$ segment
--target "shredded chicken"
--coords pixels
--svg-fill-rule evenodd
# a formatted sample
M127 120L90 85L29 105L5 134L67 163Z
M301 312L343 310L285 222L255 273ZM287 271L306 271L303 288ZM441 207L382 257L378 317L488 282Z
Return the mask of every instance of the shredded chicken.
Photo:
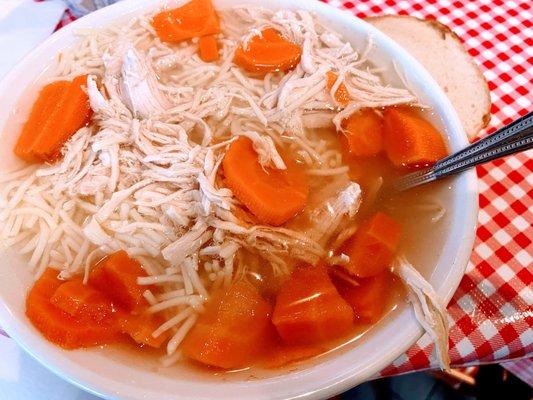
M134 47L130 47L126 51L123 58L120 82L120 91L123 99L134 115L143 118L149 118L162 113L172 106L166 96L158 86L157 78L152 68L147 62L146 57L141 55Z
M312 240L326 248L332 238L339 234L343 229L347 227L358 211L362 200L362 195L360 186L354 182L350 182L347 176L341 175L328 185L321 189L313 197L310 205L296 218L292 221L288 223L288 227L303 227L303 231L308 239Z
M435 351L437 360L440 366L444 370L450 369L450 361L448 351L448 315L445 308L434 289L412 265L407 260L404 256L398 256L393 263L393 272L404 282L408 289L409 299L413 306L416 319L424 329L430 336L435 344Z
M308 129L312 129L331 128L333 125L333 119L336 113L325 111L319 111L317 112L312 112L306 113L302 115L302 123L304 127Z

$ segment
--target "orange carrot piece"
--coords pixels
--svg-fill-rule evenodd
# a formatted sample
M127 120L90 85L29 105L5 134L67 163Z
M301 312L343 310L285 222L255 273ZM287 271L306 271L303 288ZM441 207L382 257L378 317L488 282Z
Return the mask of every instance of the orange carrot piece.
M192 0L182 6L174 9L162 11L153 17L152 24L158 37L165 42L178 42L196 37L216 34L220 32L220 26L219 19L212 4L211 0Z
M335 101L341 105L346 106L350 100L350 96L345 84L341 83L337 89L335 93ZM328 93L332 89L336 81L337 81L338 75L332 71L328 71L326 75L327 79L327 85Z
M181 347L184 354L190 358L204 364L226 369L243 367L249 363L265 349L266 344L270 342L273 329L270 321L271 307L260 295L256 288L247 281L239 281L227 289L216 292L209 301L204 312L183 342Z
M397 167L406 166L412 168L420 168L429 166L448 155L448 151L442 135L437 130L432 124L418 115L416 109L404 107L389 107L384 112L384 144L386 153L391 162Z
M35 283L28 295L26 301L26 314L28 318L46 339L66 349L71 349L112 343L120 340L121 335L115 318L108 318L97 323L94 321L81 318L75 318L52 304L50 300L56 291L64 282L58 279L56 270L49 267Z
M53 161L59 157L62 146L76 131L88 123L91 113L88 96L83 88L86 84L87 78L86 74L75 78L70 84L62 99L58 102L53 110L43 125L39 133L34 142L31 150L36 157L44 161Z
M354 113L350 117L343 121L344 135L341 136L345 150L349 154L355 156L374 156L380 153L383 149L383 127L382 118L375 113L372 109L364 109Z
M15 154L28 161L53 161L59 157L62 146L76 131L88 122L91 114L88 97L82 87L86 84L87 75L77 77L71 82L60 82L46 86L42 91L23 130L15 149Z
M125 251L121 250L106 257L99 262L91 272L89 276L89 284L99 290L106 295L118 305L128 311L134 311L137 307L147 304L142 293L150 287L137 285L137 278L147 276L140 263L134 259L130 258Z
M273 314L272 321L284 342L288 344L314 344L341 337L349 331L353 324L353 312L349 305L343 300L330 280L325 267L321 266L313 267L307 266L295 269L288 280L283 284L278 294Z
M355 286L344 280L334 278L333 281L337 289L342 297L353 309L355 320L357 322L368 324L377 322L383 314L385 304L384 300L387 295L387 291L392 281L391 273L387 271L378 274L372 277L358 279L358 285Z
M285 39L275 29L267 28L261 32L261 35L257 35L252 38L247 45L241 44L237 49L235 54L234 61L240 67L249 72L266 73L280 71L287 71L294 68L299 63L301 56L301 48L296 44Z
M287 221L303 209L307 200L309 189L306 177L295 162L287 156L283 158L288 169L282 170L262 167L259 162L257 154L253 148L252 141L245 137L241 137L231 144L223 160L223 167L226 185L232 190L234 195L253 213L260 223L278 226Z
M268 351L268 353L261 360L259 364L263 367L272 369L275 368L279 368L293 363L305 360L323 353L327 351L326 346L311 344L313 345L279 345Z
M219 60L219 55L218 44L216 39L214 35L210 35L208 36L204 36L199 38L199 55L201 59L205 62L211 62Z
M74 280L68 281L61 284L51 297L50 302L60 309L73 317L82 318L99 322L111 316L114 311L113 304L107 297L97 290L83 283L79 278Z
M168 333L165 332L156 337L151 334L161 325L165 322L161 317L153 314L150 314L144 311L136 315L132 314L124 315L121 320L121 331L126 334L127 334L137 343L142 346L149 346L155 348L159 348L168 338Z
M350 259L348 263L343 266L347 272L358 277L370 277L378 274L384 271L390 264L395 253L400 239L401 227L396 221L384 213L378 212L369 219L363 222L354 235L345 242L340 248L340 252L348 255Z
M15 147L14 151L17 156L22 159L29 162L36 162L40 161L32 151L32 146L40 131L51 114L55 106L61 101L71 84L67 81L58 81L46 85L40 92L37 99L33 105L29 118L24 125L20 136Z

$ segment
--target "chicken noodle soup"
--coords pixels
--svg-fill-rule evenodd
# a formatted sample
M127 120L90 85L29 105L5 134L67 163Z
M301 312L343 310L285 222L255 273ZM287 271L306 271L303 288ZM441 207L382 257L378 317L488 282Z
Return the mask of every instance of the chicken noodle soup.
M246 367L278 368L327 352L380 320L401 297L403 283L420 322L436 341L439 360L447 367L447 327L443 308L431 287L401 253L407 251L410 237L441 229L444 212L428 188L406 194L389 193L384 189L393 179L411 170L427 166L448 154L443 136L423 117L427 111L407 88L387 85L371 62L372 42L364 49L356 49L306 11L239 7L216 11L209 0L193 0L179 7L137 16L124 25L79 32L80 44L58 55L52 74L42 84L13 152L30 164L25 168L2 177L2 243L26 255L38 279L27 296L27 317L48 340L69 349L129 341L143 347L159 349L166 366L182 359L197 365L230 370Z

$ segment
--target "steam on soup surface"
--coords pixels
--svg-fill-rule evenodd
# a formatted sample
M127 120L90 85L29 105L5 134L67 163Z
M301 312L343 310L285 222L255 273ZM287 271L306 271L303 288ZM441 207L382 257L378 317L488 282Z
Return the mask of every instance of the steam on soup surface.
M306 11L272 10L244 7L216 11L209 0L193 0L180 7L137 16L124 25L82 32L79 45L58 55L53 76L40 83L38 93L24 125L17 129L18 140L13 152L29 166L4 178L2 242L30 255L29 263L39 277L27 296L27 317L45 338L67 349L128 342L159 351L166 366L182 359L193 365L229 370L251 367L275 369L322 354L352 339L385 316L403 296L402 275L392 267L398 254L405 253L421 267L435 261L435 251L428 257L414 243L438 247L444 210L434 200L439 187L392 195L382 188L402 174L430 165L448 153L443 137L425 118L427 113L407 89L389 86L367 60L372 48L359 52Z

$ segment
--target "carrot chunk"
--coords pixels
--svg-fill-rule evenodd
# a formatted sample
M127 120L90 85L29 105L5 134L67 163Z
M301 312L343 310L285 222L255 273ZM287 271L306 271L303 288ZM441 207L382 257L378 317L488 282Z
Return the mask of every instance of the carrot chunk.
M312 344L310 345L280 345L275 347L266 354L265 357L260 360L260 365L266 368L278 368L316 356L327 351L327 347L320 345Z
M118 341L121 335L115 318L107 318L98 322L90 319L74 317L52 304L51 299L55 292L64 282L58 279L56 270L49 267L35 283L28 295L26 301L26 315L32 323L43 335L46 339L67 349L71 349L111 343Z
M199 55L201 59L205 62L211 62L219 60L219 55L218 44L216 39L214 35L210 35L208 36L204 36L199 39Z
M335 93L335 98L336 102L345 107L350 101L350 96L345 84L341 83L337 89ZM338 75L332 71L328 71L326 75L327 79L327 87L328 91L331 91L338 77Z
M442 135L436 129L432 124L418 115L415 109L404 107L389 107L384 112L384 145L386 153L391 162L397 167L406 166L412 168L419 168L429 166L448 155L448 151Z
M140 263L134 259L130 258L125 251L121 250L106 257L99 262L91 272L89 276L89 284L99 290L106 295L118 305L127 311L131 311L146 303L142 293L149 287L137 285L137 278L147 276Z
M76 77L73 81L58 81L45 86L41 91L23 128L14 150L17 156L29 162L46 161L53 161L59 156L63 144L80 128L88 122L91 112L87 96L82 87L86 82L86 75Z
M359 285L355 286L344 280L338 279L333 279L335 285L340 294L343 298L352 308L354 313L355 321L368 324L377 322L383 314L385 305L384 300L387 295L387 289L390 285L392 278L390 272L386 271L369 278L358 279Z
M275 29L269 28L265 28L260 35L255 36L246 44L241 44L237 49L234 58L234 62L243 69L249 72L266 73L280 71L287 71L294 68L299 63L301 56L301 50L299 46L292 42L284 38Z
M396 251L399 242L401 230L400 224L390 217L382 212L378 212L369 219L363 222L354 235L345 242L340 248L340 252L348 255L350 259L348 263L343 266L350 274L360 277L368 277L376 275L384 271L389 265Z
M165 332L156 337L152 335L157 328L165 322L160 316L150 314L145 311L137 315L129 314L122 317L120 325L123 333L127 334L137 343L142 346L149 346L155 348L159 348L168 338L168 334Z
M270 342L273 329L270 321L271 307L260 295L256 288L247 281L239 281L227 289L216 292L209 301L204 312L182 343L182 351L186 356L203 364L227 369L245 366L264 350L266 343Z
M356 156L374 156L380 153L383 149L383 128L382 119L371 109L364 109L354 113L350 117L343 121L344 135L341 135L341 140L346 152L351 155Z
M91 110L88 96L86 92L87 79L87 75L81 75L73 79L68 90L65 94L65 100L60 104L56 110L55 115L57 121L61 120L62 124L56 126L56 129L61 128L61 134L58 133L55 138L51 135L41 134L35 150L36 154L42 158L48 160L52 159L58 155L63 144L80 128L87 124L91 115ZM46 151L47 148L56 150ZM55 128L52 125L50 132Z
M76 279L62 283L53 294L50 300L51 303L63 311L74 317L90 319L98 322L108 318L114 311L112 302L96 289L84 284L80 279Z
M46 85L40 92L37 99L33 105L30 115L24 126L14 149L15 154L20 158L29 162L37 162L41 160L32 152L33 145L41 130L50 116L53 110L62 100L70 85L69 81L58 81Z
M220 32L220 26L219 19L212 4L211 0L192 0L182 6L174 9L162 11L153 17L152 23L157 35L162 41L169 42L178 42L196 37L216 34Z
M232 190L234 194L255 216L260 223L274 225L281 225L302 210L306 203L309 190L307 181L305 176L296 163L288 157L283 158L288 169L282 170L262 167L259 162L257 154L253 148L252 141L246 137L242 137L231 144L223 160L223 168L226 185Z
M43 118L40 125L33 128L33 140L30 141L29 146L25 151L22 147L22 143L16 147L16 154L23 154L28 153L32 155L26 159L30 159L50 162L56 160L60 155L61 149L65 142L79 129L88 123L91 113L88 97L82 87L86 85L87 75L77 76L73 81L68 83L67 87L60 96L47 97Z
M272 320L279 334L285 343L292 344L314 344L324 341L338 338L347 333L353 325L353 313L351 308L341 297L332 283L325 268L321 266L315 267L308 266L295 269L288 280L282 286L277 297Z

